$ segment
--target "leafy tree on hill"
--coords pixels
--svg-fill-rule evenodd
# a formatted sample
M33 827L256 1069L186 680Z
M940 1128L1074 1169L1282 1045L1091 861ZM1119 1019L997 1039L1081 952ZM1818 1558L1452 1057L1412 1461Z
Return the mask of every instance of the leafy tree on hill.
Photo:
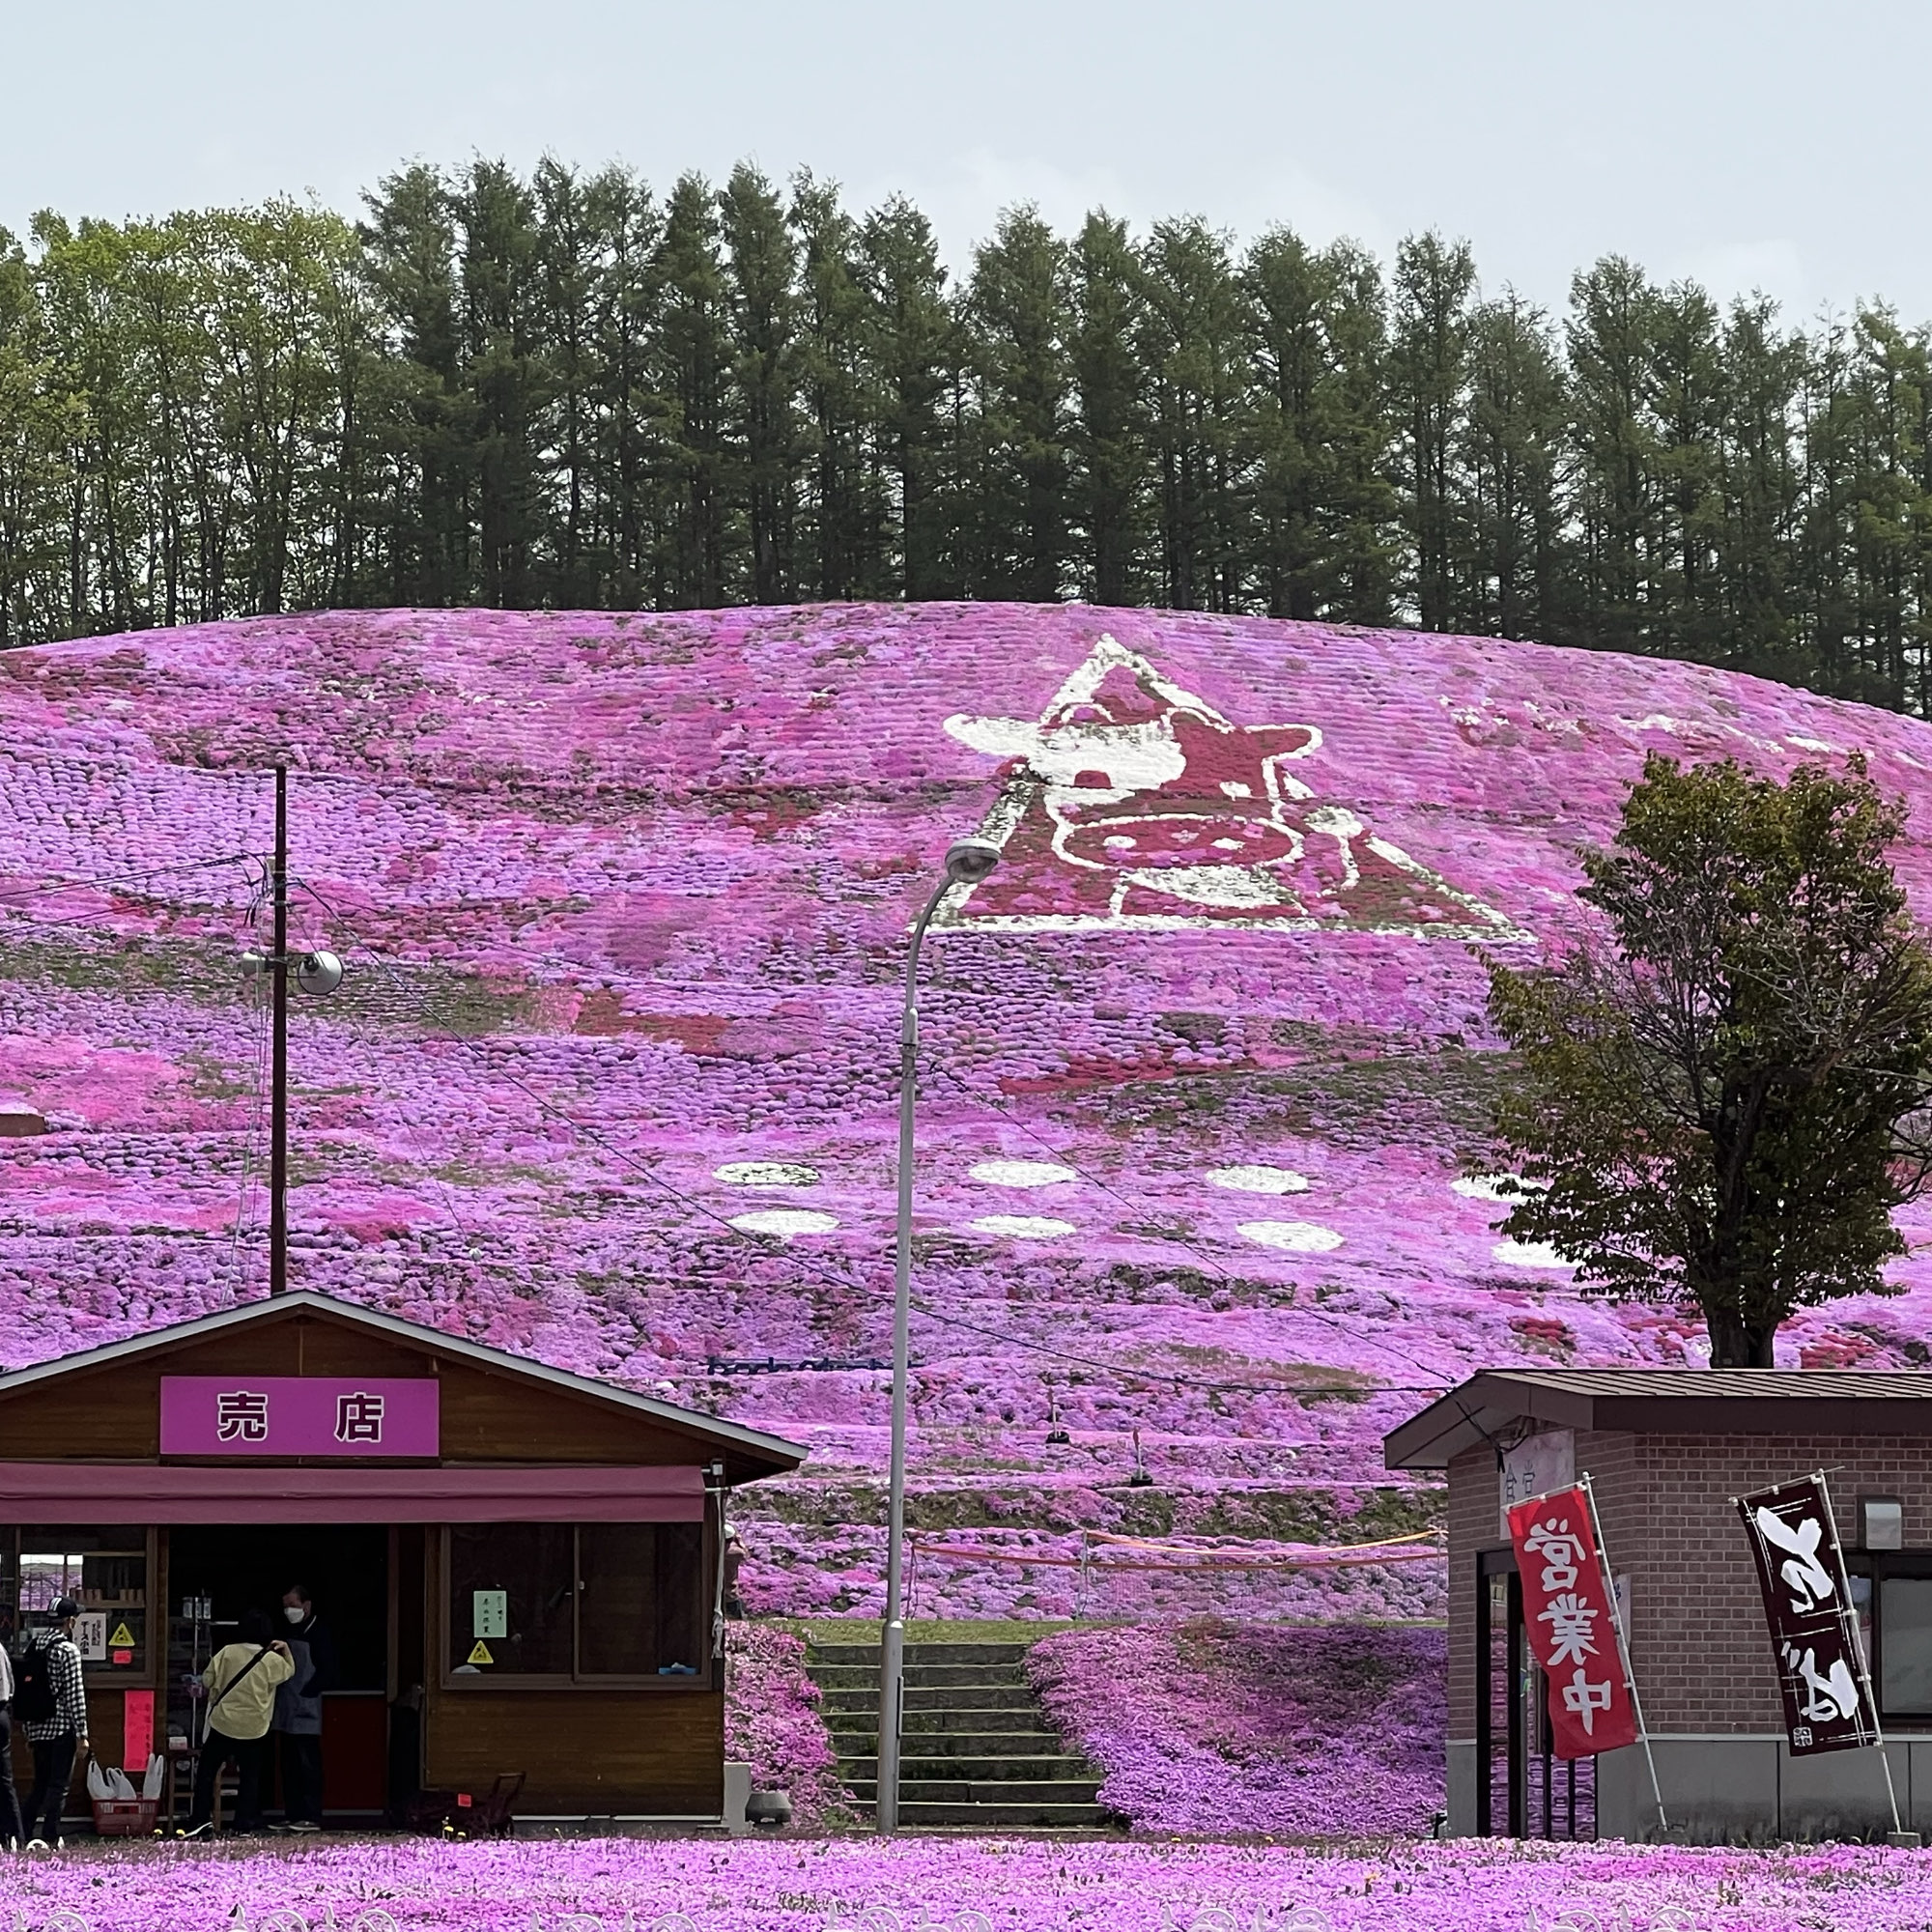
M1519 1054L1519 1077L1498 1104L1496 1126L1527 1183L1503 1225L1510 1237L1553 1245L1597 1291L1620 1299L1694 1299L1708 1321L1714 1366L1770 1366L1776 1330L1794 1310L1859 1293L1887 1293L1883 1264L1905 1247L1889 1216L1932 1177L1925 1106L1932 1094L1932 952L1914 926L1885 854L1905 817L1852 758L1846 777L1803 765L1783 786L1724 763L1687 770L1654 755L1630 797L1612 848L1585 852L1583 899L1598 920L1554 970L1522 972L1490 961L1492 1023Z

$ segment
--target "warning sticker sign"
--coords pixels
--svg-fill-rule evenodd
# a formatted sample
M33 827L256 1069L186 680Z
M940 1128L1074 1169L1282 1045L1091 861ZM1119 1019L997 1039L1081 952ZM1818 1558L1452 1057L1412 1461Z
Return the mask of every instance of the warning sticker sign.
M109 1647L117 1649L132 1647L136 1640L125 1618L117 1626L107 1640Z
M472 1664L489 1664L494 1662L493 1655L484 1641L477 1639L469 1655L468 1662Z

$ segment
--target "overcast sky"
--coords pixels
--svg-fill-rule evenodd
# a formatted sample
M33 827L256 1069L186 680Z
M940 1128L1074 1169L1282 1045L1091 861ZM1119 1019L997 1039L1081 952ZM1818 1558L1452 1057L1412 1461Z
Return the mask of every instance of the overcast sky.
M1003 206L1028 199L1064 226L1098 202L1137 222L1198 212L1244 235L1280 220L1317 241L1351 234L1385 255L1404 234L1432 226L1472 242L1485 281L1560 307L1572 270L1608 251L1629 253L1661 276L1695 275L1722 295L1760 287L1801 314L1879 295L1913 320L1932 320L1932 264L1924 219L1931 9L1921 0L156 0L56 7L7 0L0 20L8 81L0 132L0 223L20 231L35 208L118 216L297 192L354 213L360 190L407 157L457 162L477 152L527 166L546 151L587 166L621 157L662 184L689 167L717 175L747 156L777 177L804 165L842 183L856 205L903 190L931 215L955 265Z

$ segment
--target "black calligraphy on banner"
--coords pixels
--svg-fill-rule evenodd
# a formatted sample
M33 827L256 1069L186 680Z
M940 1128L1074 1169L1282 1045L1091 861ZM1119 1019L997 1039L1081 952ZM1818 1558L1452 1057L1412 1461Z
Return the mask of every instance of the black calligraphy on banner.
M1880 1744L1881 1737L1859 1645L1856 1620L1828 1495L1822 1478L1813 1478L1744 1496L1737 1503L1755 1559L1783 1702L1790 1749L1794 1755L1864 1747Z

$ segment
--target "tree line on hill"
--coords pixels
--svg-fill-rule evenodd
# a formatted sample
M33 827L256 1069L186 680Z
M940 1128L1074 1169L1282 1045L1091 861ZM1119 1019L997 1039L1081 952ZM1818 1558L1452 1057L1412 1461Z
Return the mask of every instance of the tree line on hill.
M689 175L659 196L633 171L476 161L454 171L414 164L382 181L357 222L289 201L116 224L40 215L25 244L0 231L0 644L309 608L408 605L659 609L850 599L1069 599L1472 632L1703 660L1932 716L1932 339L1878 304L1795 330L1766 298L1719 303L1612 256L1577 275L1562 317L1481 288L1468 247L1428 234L1404 242L1388 269L1350 242L1317 248L1280 227L1240 247L1201 218L1162 221L1142 237L1099 211L1065 237L1025 207L1008 212L955 281L924 215L902 198L855 213L831 185L803 174L781 186L743 165L720 187Z

